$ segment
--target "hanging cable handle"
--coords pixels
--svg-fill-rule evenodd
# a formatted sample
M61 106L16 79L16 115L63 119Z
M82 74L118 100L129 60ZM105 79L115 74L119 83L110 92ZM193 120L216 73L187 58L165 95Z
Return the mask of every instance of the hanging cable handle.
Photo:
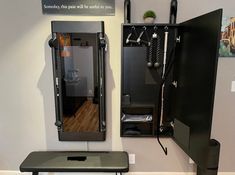
M159 34L158 36L155 32L153 35L155 36L152 36L156 38L156 57L154 65L155 68L159 68L161 65L160 61L161 51L161 38Z
M165 33L164 46L164 53L162 73L162 81L161 85L160 96L161 100L159 108L160 110L160 118L158 120L158 124L157 122L158 127L157 134L157 140L163 150L166 156L167 154L167 148L163 146L160 140L160 137L161 127L163 123L164 107L164 95L165 85L164 81L166 70L166 65L167 53L168 49L167 51L168 41L168 28L167 26L163 29L165 29Z
M137 39L138 36L134 25L133 27L132 25L131 30L131 31L128 35L126 40L126 44L133 43L137 43L137 41L132 39L131 38L134 34Z
M169 32L168 31L168 27L167 26L163 29L165 29L165 33L164 48L164 53L163 64L162 79L164 79L166 68L167 53L168 52L167 47L168 49L168 36Z
M146 26L143 26L142 30L139 36L136 41L139 45L143 43L145 45L148 47L150 46L150 42L149 37L148 35ZM146 40L143 40L142 38L145 33Z
M143 29L140 34L136 41L137 41L138 45L139 43L140 45L142 40L141 39L143 35L146 30L146 28L147 27L143 26Z
M154 33L152 35L151 40L150 38L149 49L147 63L147 65L149 68L153 66L154 64L152 63L156 60L157 42L158 35L157 32L157 26L154 26Z
M149 48L151 44L147 30L143 33L145 33L145 38L146 36L147 41L144 41L147 45Z

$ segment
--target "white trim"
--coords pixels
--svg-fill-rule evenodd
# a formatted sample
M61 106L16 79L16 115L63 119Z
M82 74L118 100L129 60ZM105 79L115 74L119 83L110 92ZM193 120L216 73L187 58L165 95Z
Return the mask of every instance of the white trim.
M125 175L196 175L196 173L194 172L131 172L127 173L122 173ZM6 171L0 170L0 175L32 175L32 173L22 173L18 171ZM38 175L77 175L77 173L41 173ZM81 175L105 175L103 174L110 175L108 174L113 175L116 173L78 173ZM235 172L219 172L218 175L235 175Z
M129 172L129 173L125 175L197 175L195 173L191 172Z
M196 173L194 172L130 172L126 174L124 175L196 175ZM235 172L219 172L218 175L235 175Z
M196 175L196 173L194 172L130 172L126 174L124 175ZM235 175L235 172L219 172L218 175Z

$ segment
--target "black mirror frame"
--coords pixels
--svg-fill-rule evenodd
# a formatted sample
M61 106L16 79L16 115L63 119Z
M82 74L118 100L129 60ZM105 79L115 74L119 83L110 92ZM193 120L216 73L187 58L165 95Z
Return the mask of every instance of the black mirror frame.
M91 22L67 21L52 21L51 24L52 35L52 39L50 39L48 43L52 50L53 75L54 85L55 106L56 114L56 120L55 125L57 126L59 139L61 141L104 141L106 137L106 109L105 104L106 106L105 99L105 50L106 44L104 30L104 22L102 21ZM99 132L63 132L63 124L62 113L63 115L62 106L62 98L61 92L62 90L60 86L60 78L56 55L58 54L58 43L56 37L56 33L80 33L97 34L97 38L98 44L97 42L98 57L99 81L98 79L99 87L99 99L100 103L99 108L99 114L100 118L99 125Z

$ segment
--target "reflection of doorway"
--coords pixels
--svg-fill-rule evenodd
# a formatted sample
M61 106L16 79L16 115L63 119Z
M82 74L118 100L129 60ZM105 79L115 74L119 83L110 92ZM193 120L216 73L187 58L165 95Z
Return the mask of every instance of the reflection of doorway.
M80 108L78 108L74 115L67 115L63 117L63 121L64 131L67 132L95 132L99 130L99 113L98 104L94 104L92 100L89 99L84 102Z

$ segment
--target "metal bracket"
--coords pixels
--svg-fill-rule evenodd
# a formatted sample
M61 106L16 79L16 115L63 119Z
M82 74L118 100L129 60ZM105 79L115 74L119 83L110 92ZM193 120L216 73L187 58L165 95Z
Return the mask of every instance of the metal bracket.
M62 122L60 121L56 121L55 124L57 127L61 127L62 126Z
M173 81L172 84L176 89L178 86L178 82L177 81Z
M104 121L102 121L102 125L101 132L105 132L106 130L106 122Z
M179 35L176 39L176 43L180 43L181 41L181 37Z
M107 45L105 38L104 37L100 37L100 47L102 48L106 48L106 43Z
M131 23L131 0L125 0L124 3L124 23Z

